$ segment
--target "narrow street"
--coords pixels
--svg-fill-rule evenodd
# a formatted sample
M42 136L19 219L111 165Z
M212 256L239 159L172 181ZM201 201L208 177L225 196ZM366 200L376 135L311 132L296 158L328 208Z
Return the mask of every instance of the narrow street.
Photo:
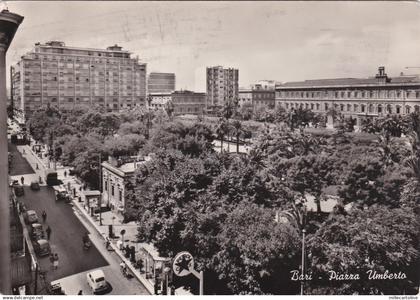
M106 293L116 295L121 294L149 294L138 280L134 278L128 280L122 276L119 265L120 260L116 254L105 249L104 240L74 204L56 200L53 188L41 184L40 191L32 191L29 186L31 181L38 181L39 176L44 177L44 167L27 146L18 146L10 145L14 155L14 161L11 165L11 180L24 178L24 185L25 195L16 198L25 204L26 208L37 211L40 223L42 223L41 213L44 209L47 214L46 221L43 225L44 231L49 225L51 229L50 243L52 252L58 254L59 260L59 266L57 270L52 269L48 256L39 258L40 270L45 272L47 282L58 280L66 294L76 295L81 289L84 295L92 294L86 279L87 272L99 268L103 270L110 288ZM90 249L84 250L82 246L82 235L87 232L93 244ZM42 283L40 283L40 292L42 295Z

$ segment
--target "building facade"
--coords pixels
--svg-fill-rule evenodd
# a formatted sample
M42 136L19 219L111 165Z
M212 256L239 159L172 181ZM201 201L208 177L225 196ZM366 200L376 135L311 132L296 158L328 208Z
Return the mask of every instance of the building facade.
M221 66L214 67L208 67L206 75L207 81L207 90L206 109L210 111L222 107L226 103L230 102L236 104L238 101L238 85L239 73L238 69L230 68L225 69Z
M258 84L256 84L249 88L240 89L238 95L238 106L243 107L241 106L247 105L252 106L253 109L264 108L271 109L275 107L275 92L274 88L265 87Z
M378 74L374 77L357 79L353 78L326 79L316 80L308 80L301 82L290 82L282 84L276 86L276 105L280 106L288 110L295 109L300 107L313 110L318 113L325 113L332 109L340 113L345 117L353 116L358 120L358 124L363 117L373 117L384 116L390 114L402 115L420 111L420 77L415 75L408 76L388 77L384 67L379 67Z
M149 94L149 104L151 109L158 110L162 110L166 108L167 103L172 101L172 93L156 93L152 94Z
M176 90L175 89L176 78L174 73L159 73L153 72L149 74L147 86L148 86L148 94L159 93L170 93Z
M139 160L137 157L121 159L117 159L110 157L108 161L102 163L102 185L103 189L102 196L102 204L105 204L113 210L123 214L125 211L126 206L125 197L125 185L132 177L136 169L142 164L149 160L149 158L145 158L144 160Z
M51 41L44 44L36 43L34 50L24 55L18 63L12 67L11 74L12 96L15 111L18 117L25 119L31 112L48 105L53 106L61 110L70 110L75 108L84 107L100 106L112 111L145 105L146 95L146 64L139 62L137 58L131 58L131 53L116 45L103 49L96 49L72 47L67 47L63 42Z
M183 91L176 91L172 93L172 97L173 111L174 115L188 114L199 115L203 114L205 110L206 100L206 93L198 93L190 91L185 90Z

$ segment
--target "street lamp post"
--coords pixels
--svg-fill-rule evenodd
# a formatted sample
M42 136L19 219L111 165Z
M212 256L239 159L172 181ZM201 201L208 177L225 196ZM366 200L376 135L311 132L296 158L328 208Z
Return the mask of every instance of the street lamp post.
M101 167L102 159L102 155L103 154L99 153L99 162L98 166L99 168L98 172L99 180L99 193L100 191L99 200L99 225L103 226L102 221L102 173Z

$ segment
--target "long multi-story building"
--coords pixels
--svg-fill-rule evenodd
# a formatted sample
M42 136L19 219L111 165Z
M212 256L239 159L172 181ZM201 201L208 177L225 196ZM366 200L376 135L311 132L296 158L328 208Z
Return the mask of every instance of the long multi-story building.
M116 45L103 49L95 49L65 46L63 42L51 41L44 44L36 43L34 50L24 55L18 63L11 70L12 97L15 111L20 118L24 120L32 112L47 105L54 106L61 110L70 110L75 108L84 107L100 106L105 108L109 111L117 111L122 109L145 105L146 95L146 64L138 62L138 58L131 58L131 53Z
M172 93L172 101L174 112L173 110L174 115L188 114L199 115L203 114L205 109L206 99L206 93L200 93L184 90L180 91L176 91Z
M218 108L222 107L226 103L232 103L236 105L238 101L238 83L239 73L238 69L230 68L225 69L221 66L217 66L213 67L207 67L207 92L206 107L209 112L213 111Z
M402 74L397 77L388 77L384 67L380 67L376 76L368 78L348 78L309 80L298 82L288 82L276 86L276 105L280 106L288 110L295 109L300 107L313 110L318 113L325 113L332 109L346 117L352 116L357 119L357 125L360 125L360 119L368 117L376 117L391 114L403 115L415 112L420 112L420 78L416 75L407 76Z
M238 104L241 107L245 105L250 105L253 109L257 109L263 107L269 109L275 108L275 92L274 87L266 87L259 84L255 84L250 88L245 88L239 89Z
M149 74L148 79L148 94L151 94L170 93L176 90L175 89L176 78L174 73L159 73L153 72Z

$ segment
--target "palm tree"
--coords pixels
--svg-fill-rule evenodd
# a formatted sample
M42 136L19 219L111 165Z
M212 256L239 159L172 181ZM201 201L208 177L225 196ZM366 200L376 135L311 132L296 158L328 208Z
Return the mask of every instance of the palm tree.
M242 127L242 123L238 120L234 120L232 124L232 128L235 136L236 138L236 152L239 153L239 139L241 135L245 132L244 128Z
M221 153L223 150L223 143L225 134L228 132L228 124L227 124L225 119L221 118L220 118L215 130L216 136L220 139L221 143Z

